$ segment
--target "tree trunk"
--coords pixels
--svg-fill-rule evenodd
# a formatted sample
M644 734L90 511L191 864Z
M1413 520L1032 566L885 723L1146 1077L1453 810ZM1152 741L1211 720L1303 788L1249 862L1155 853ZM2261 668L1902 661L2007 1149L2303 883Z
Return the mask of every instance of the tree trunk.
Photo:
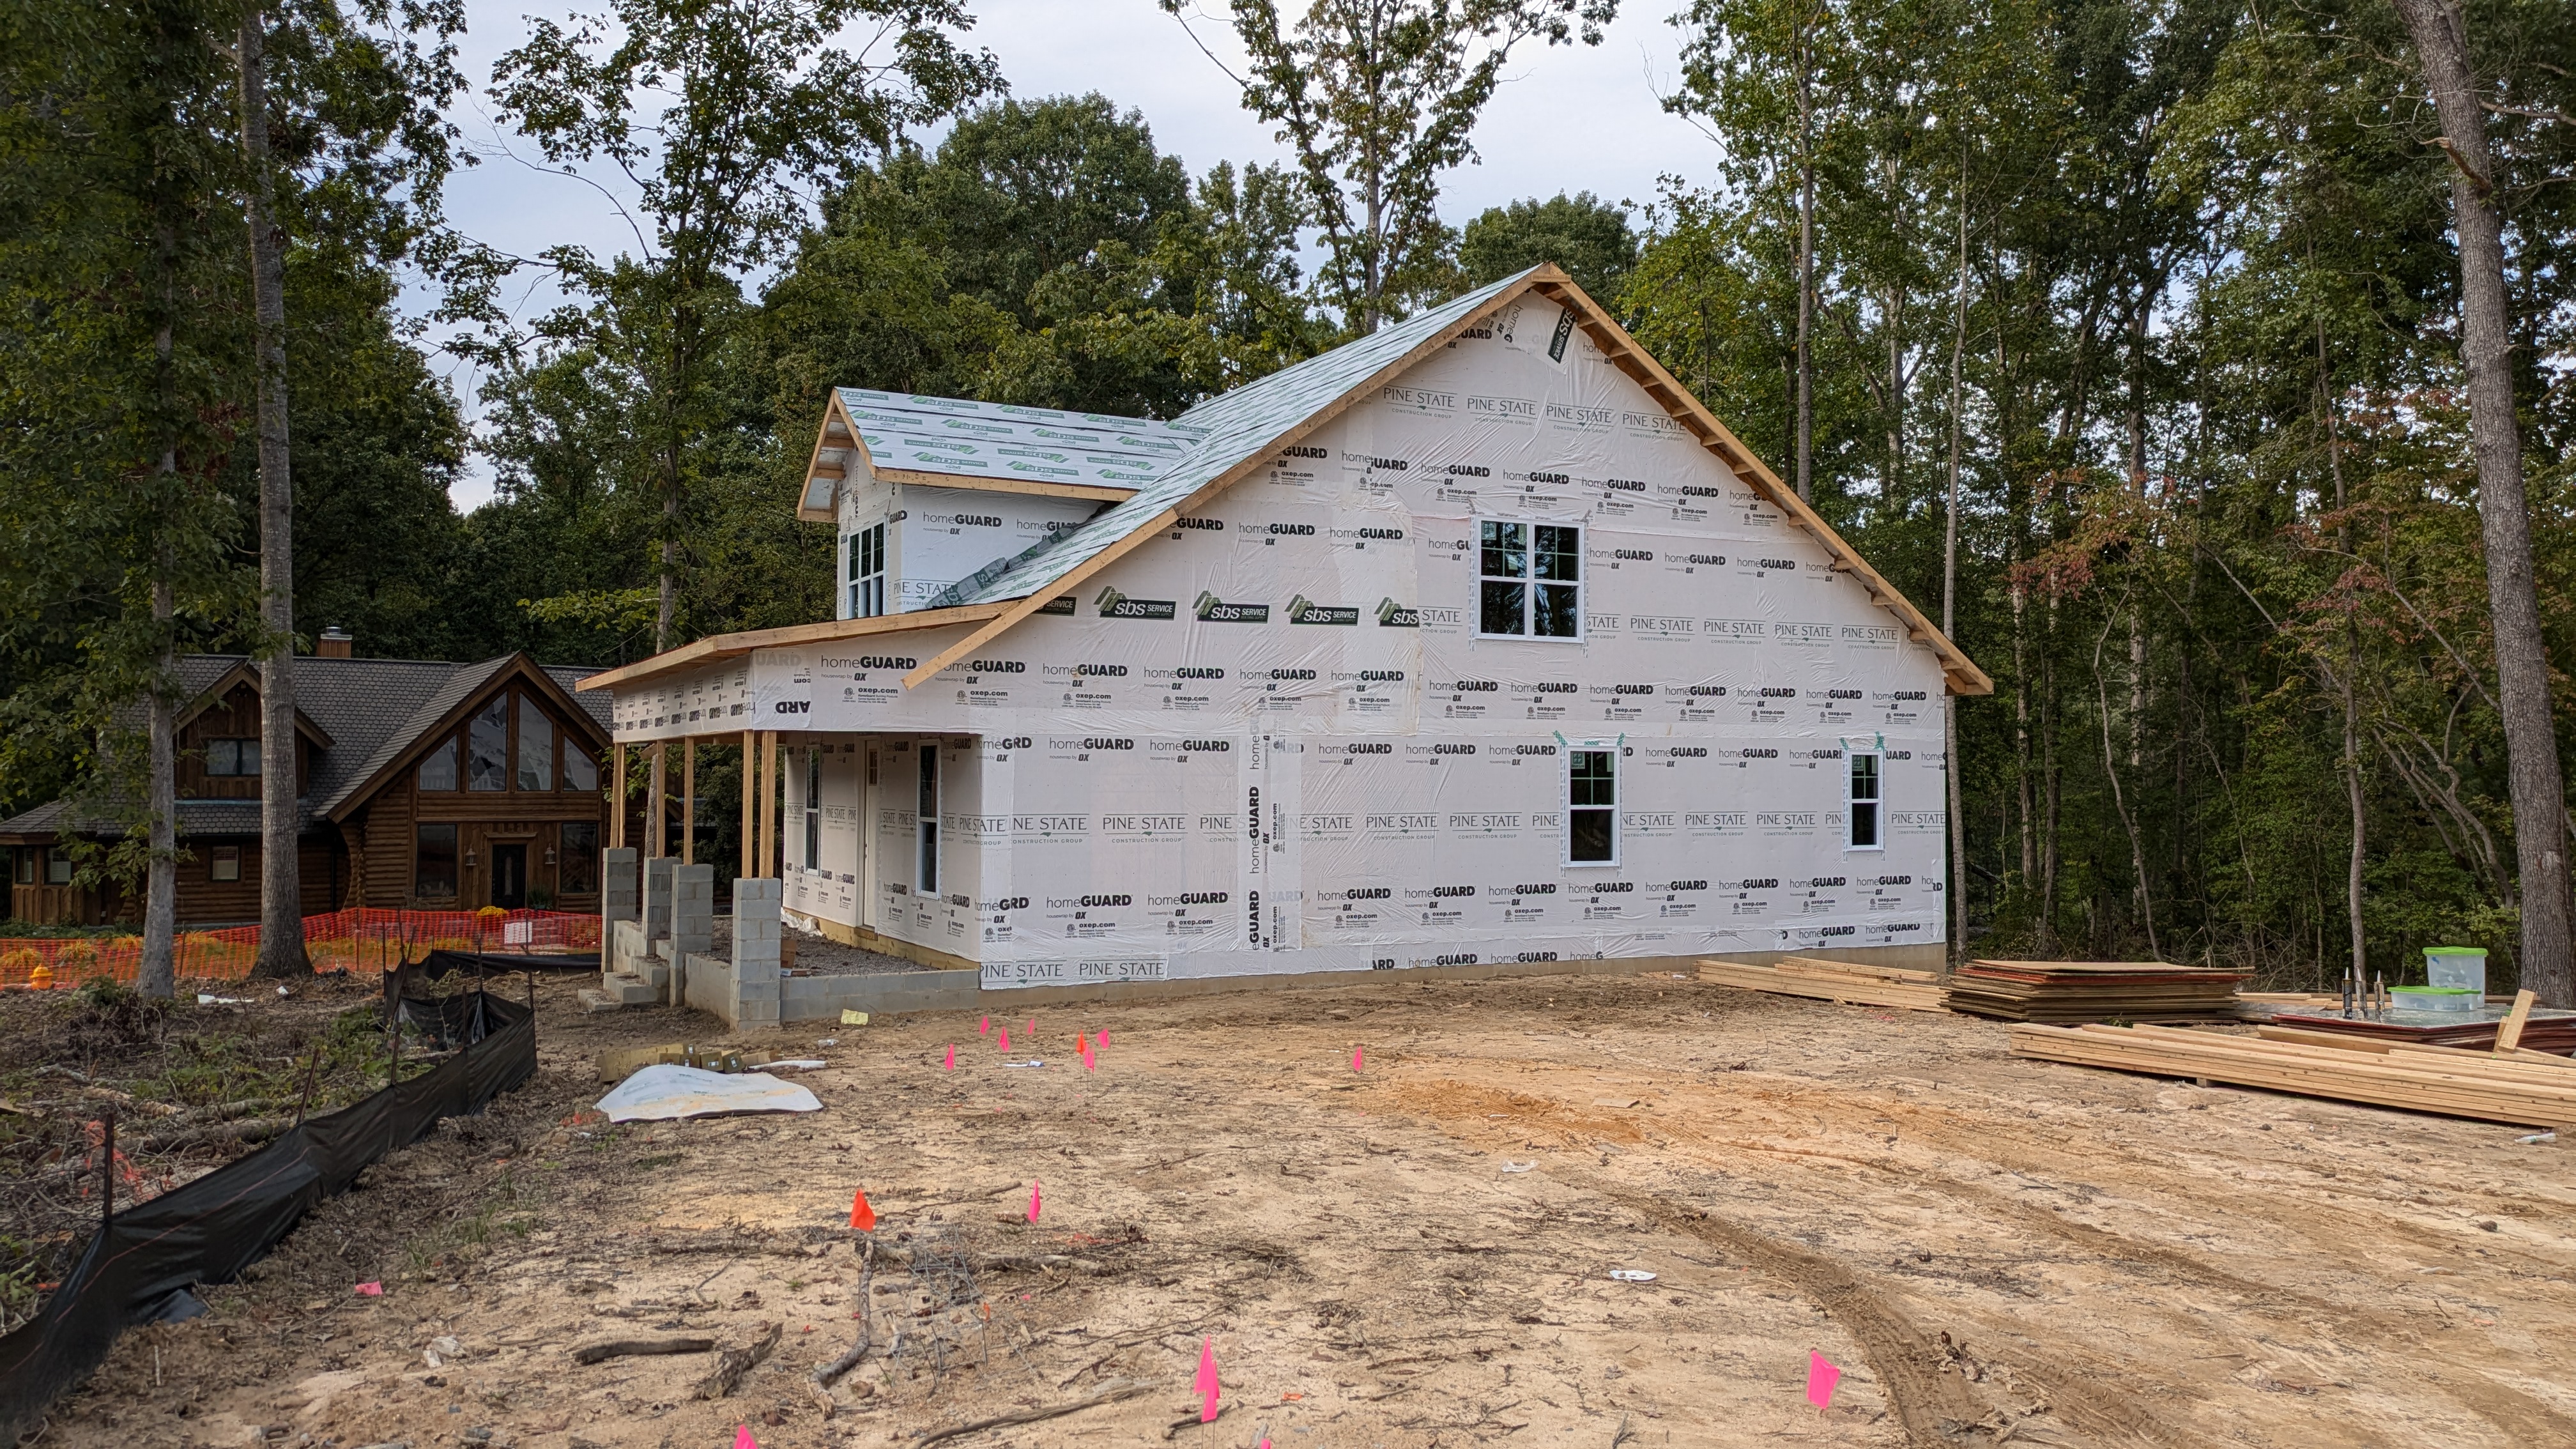
M2511 325L2500 218L2492 200L2492 167L2460 13L2440 0L2395 0L2417 49L2453 165L2451 184L2462 277L2462 357L2467 379L2502 718L2505 730L2522 902L2519 961L2521 983L2549 1007L2576 1007L2576 964L2570 960L2569 900L2562 783L2555 745L2547 660L2536 600L2534 566L2510 363Z
M1798 44L1799 71L1798 84L1800 192L1796 336L1795 441L1795 489L1802 502L1812 502L1812 385L1811 324L1814 296L1813 235L1814 175L1812 151L1812 123L1810 46L1802 0Z
M1950 381L1948 457L1944 518L1942 632L1955 643L1958 539L1967 282L1967 232L1963 191L1957 217L1957 268L1954 283L1954 331ZM1968 907L1962 771L1957 713L1960 696L1953 696L1945 713L1945 766L1951 871L1950 884L1953 918L1947 959L1954 968L1967 950ZM1891 381L1899 379L1897 354L1891 342ZM1901 423L1891 423L1891 449L1901 440Z
M176 687L177 659L173 627L175 614L171 551L165 542L159 558L161 576L152 583L152 612L161 640L158 668L148 699L148 771L147 801L149 854L141 952L136 985L140 996L167 1000L175 995L176 881L175 840L175 703L169 691ZM175 450L165 450L154 472L165 481L175 475Z
M2340 680L2343 769L2346 783L2351 842L2347 874L2347 895L2351 968L2357 977L2367 970L2366 935L2363 910L2366 833L2365 799L2357 741L2356 677L2360 668L2358 623L2346 605L2347 656ZM2324 321L2321 315L2316 325L2319 401L2326 434L2326 452L2338 516L2349 506L2347 484L2340 463L2339 426L2328 367ZM2338 526L2338 547L2348 556L2352 550L2349 524Z
M243 151L248 178L248 226L254 301L262 619L270 638L261 666L261 940L257 976L308 975L310 968L303 941L297 848L298 780L293 680L294 640L291 486L284 328L283 237L275 217L264 60L266 14L255 9L244 18L239 43Z
M2057 715L2054 672L2057 601L2053 593L2048 602L2048 622L2040 644L2042 681L2041 714L2041 763L2043 796L2039 868L2041 893L2037 935L2039 948L2045 955L2056 950L2055 912L2060 861L2061 776L2056 751Z

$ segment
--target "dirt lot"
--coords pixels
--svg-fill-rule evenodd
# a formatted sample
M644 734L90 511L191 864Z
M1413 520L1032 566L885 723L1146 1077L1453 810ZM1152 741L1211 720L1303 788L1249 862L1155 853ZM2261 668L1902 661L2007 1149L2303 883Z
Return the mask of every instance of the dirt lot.
M745 1037L830 1059L806 1079L825 1111L610 1130L579 1111L600 1094L588 1064L600 1047L692 1036L706 1020L664 1011L578 1016L567 979L545 990L541 1077L496 1110L382 1164L199 1321L130 1333L93 1383L60 1403L46 1445L388 1444L726 1449L743 1422L766 1448L893 1443L988 1418L1091 1401L1080 1411L939 1443L1243 1446L1921 1444L2538 1446L2576 1443L2575 1146L2517 1145L2518 1130L2010 1060L1994 1024L1777 999L1672 979L1593 977L1466 985L1394 982L1036 1013L1037 1068L1007 1066L970 1017L926 1016L874 1027ZM784 1344L727 1399L691 1398L714 1353L574 1363L573 1349L602 1340L696 1334L739 1347L773 1322ZM806 1375L852 1342L862 1268L846 1218L861 1184L881 1215L871 1291L876 1352L838 1385L830 1418ZM1224 1383L1221 1419L1201 1427L1190 1380L1209 1340ZM1847 1370L1829 1412L1804 1399L1810 1350ZM1096 1074L1070 1068L1074 1032L1109 1029ZM1028 1013L1007 1023L1028 1062Z

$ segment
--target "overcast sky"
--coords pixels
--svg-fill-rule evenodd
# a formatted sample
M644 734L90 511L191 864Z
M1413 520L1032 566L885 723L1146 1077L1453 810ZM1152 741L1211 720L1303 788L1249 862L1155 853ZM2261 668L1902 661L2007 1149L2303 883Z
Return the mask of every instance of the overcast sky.
M1667 23L1669 0L1632 0L1600 46L1521 50L1476 134L1481 161L1450 174L1443 187L1442 211L1454 224L1510 199L1584 190L1642 205L1654 198L1659 175L1676 174L1704 184L1716 161L1713 144L1689 124L1661 112L1656 96L1674 86L1680 34ZM1267 128L1240 108L1237 89L1153 0L967 0L978 23L968 40L995 53L1014 95L1025 98L1096 90L1144 115L1161 150L1181 156L1195 175L1216 162L1283 159ZM575 7L507 0L468 0L469 27L460 58L477 91L455 116L484 163L454 176L447 196L450 218L470 236L523 257L567 241L607 254L636 248L633 234L606 195L583 181L543 172L511 158L539 159L523 139L494 126L485 96L492 60L523 38L528 13L560 15ZM1220 0L1201 0L1196 34L1231 65L1239 58ZM490 497L489 467L478 457L452 495L468 510ZM472 414L475 376L451 359L439 359ZM523 296L524 284L510 295L526 311L544 306L547 294Z

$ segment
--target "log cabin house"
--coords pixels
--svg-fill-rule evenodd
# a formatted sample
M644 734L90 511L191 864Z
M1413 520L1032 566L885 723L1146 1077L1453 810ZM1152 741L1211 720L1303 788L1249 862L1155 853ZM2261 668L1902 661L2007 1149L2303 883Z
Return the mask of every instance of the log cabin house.
M589 912L599 903L599 858L607 815L599 764L608 741L606 700L570 692L592 669L537 664L521 653L474 663L355 658L347 636L328 630L317 654L296 660L299 852L304 914L361 906L434 910L540 907ZM260 912L260 670L243 655L199 655L180 661L185 697L178 724L179 923L195 929L255 922ZM38 923L97 924L141 918L142 901L114 885L80 886L68 838L117 834L118 823L78 817L70 800L57 800L0 823L0 844L11 856L10 915Z

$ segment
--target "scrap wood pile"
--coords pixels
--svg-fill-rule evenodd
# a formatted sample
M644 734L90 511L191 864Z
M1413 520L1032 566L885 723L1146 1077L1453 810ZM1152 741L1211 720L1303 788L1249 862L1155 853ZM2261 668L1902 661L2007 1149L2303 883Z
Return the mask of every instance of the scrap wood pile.
M2552 1128L2576 1122L2576 1062L2527 1050L2499 1053L2267 1027L2256 1037L2154 1026L2060 1025L2022 1024L2011 1029L2011 1048L2019 1056L2163 1076L2182 1077L2481 1120Z
M1778 994L1849 1003L1927 1011L1943 1011L1942 990L1935 972L1874 966L1792 956L1767 967L1702 960L1698 974L1701 981Z
M2181 967L2162 963L1999 961L1976 959L1951 975L1945 1002L1949 1010L2021 1022L2095 1022L2111 1020L2216 1020L2230 1018L2244 973L2222 969Z

